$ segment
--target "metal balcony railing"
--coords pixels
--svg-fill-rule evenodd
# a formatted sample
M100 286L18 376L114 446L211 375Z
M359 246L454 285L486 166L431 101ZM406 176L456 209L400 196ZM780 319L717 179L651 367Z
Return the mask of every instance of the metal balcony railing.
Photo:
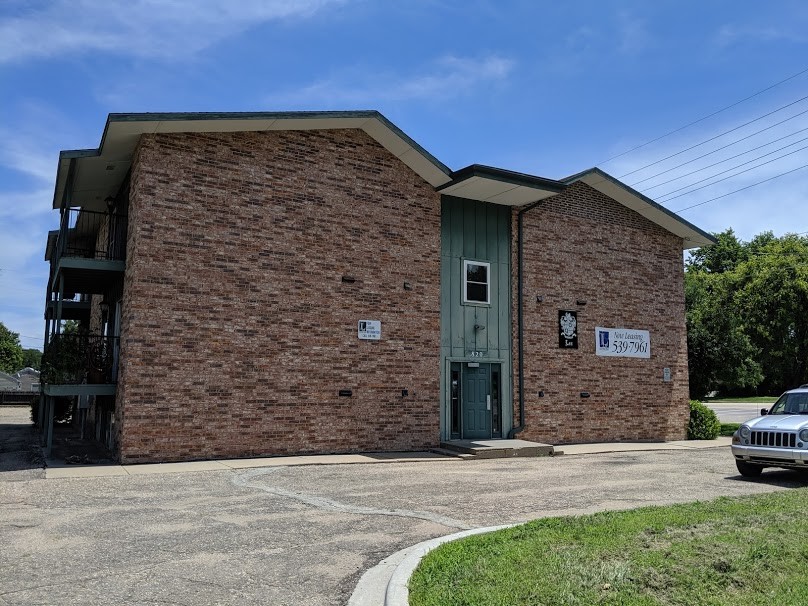
M78 257L111 260L124 260L125 254L127 223L127 216L115 213L90 211L79 208L70 208L63 211L60 229L56 244L56 256Z
M119 338L100 335L74 334L56 334L46 346L42 357L41 383L52 385L99 384L116 383Z

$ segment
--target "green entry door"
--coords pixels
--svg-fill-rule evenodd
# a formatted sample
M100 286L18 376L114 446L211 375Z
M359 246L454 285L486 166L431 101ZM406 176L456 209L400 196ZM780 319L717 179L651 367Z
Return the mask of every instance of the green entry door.
M463 370L463 388L462 392L463 424L462 438L467 439L488 439L492 437L492 413L491 380L490 364L480 363L477 367L467 366Z

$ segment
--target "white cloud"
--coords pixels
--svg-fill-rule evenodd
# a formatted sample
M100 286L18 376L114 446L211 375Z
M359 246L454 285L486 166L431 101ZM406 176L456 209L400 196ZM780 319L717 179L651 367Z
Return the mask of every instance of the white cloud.
M133 0L126 2L113 2L101 0L55 0L48 2L40 2L14 11L6 10L6 16L0 19L0 63L35 57L49 57L62 54L96 51L148 57L174 58L195 53L235 34L267 21L309 17L326 7L341 3L345 0Z
M45 293L48 276L48 264L44 261L46 236L49 221L42 216L35 220L25 214L25 209L16 217L11 216L10 208L5 205L7 196L3 195L3 215L0 221L0 312L0 321L10 330L20 333L20 339L24 347L43 347L41 334L45 331L42 316L45 304ZM58 223L58 215L54 213L52 228Z
M388 72L376 73L366 67L316 82L296 90L269 94L267 102L275 106L289 106L298 108L303 104L320 108L351 105L369 106L382 101L404 101L418 99L440 100L463 95L477 88L494 82L506 80L514 65L512 60L494 55L478 58L443 56L418 74L404 75Z
M4 129L0 129L0 137L4 142L0 150L0 164L6 167L34 178L41 181L53 180L57 166L58 152L54 153L55 150L44 151L42 142L33 137L23 136L14 136Z
M772 42L783 41L801 43L808 41L808 38L804 34L780 27L762 25L756 26L747 25L741 26L729 24L721 26L716 34L715 40L718 45L723 47L732 45L745 40L750 40L754 42Z
M13 220L22 220L26 221L40 219L52 216L53 211L50 203L53 198L53 187L46 187L28 191L0 191L0 222L7 223ZM4 229L0 225L0 239L5 239ZM55 172L55 164L51 172Z
M636 54L646 50L651 43L652 37L647 30L646 24L644 20L634 17L622 11L618 16L617 34L619 43L617 48L619 53L626 54Z
M44 331L44 322L42 318L48 274L48 265L44 260L47 232L58 227L58 212L52 210L53 186L56 172L59 148L67 141L73 142L77 137L71 122L58 112L40 104L26 103L18 113L14 126L0 128L0 165L10 174L3 180L0 192L0 319L10 330L20 333L23 345L27 347L41 347L43 338L36 336Z
M55 177L60 149L82 139L76 131L72 121L60 112L40 103L23 102L14 110L15 120L13 124L7 123L0 127L0 165L38 181L40 186L45 183L53 184Z

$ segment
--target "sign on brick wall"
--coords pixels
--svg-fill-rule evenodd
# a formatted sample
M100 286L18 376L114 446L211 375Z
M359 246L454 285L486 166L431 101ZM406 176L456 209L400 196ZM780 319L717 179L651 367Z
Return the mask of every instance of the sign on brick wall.
M595 331L596 345L596 354L600 356L644 358L650 358L650 331L620 328L610 328L596 327Z
M380 340L381 336L381 321L373 320L360 320L358 323L358 338L362 340Z
M559 322L558 326L559 330L559 348L565 348L578 349L578 338L577 311L559 310L558 314Z

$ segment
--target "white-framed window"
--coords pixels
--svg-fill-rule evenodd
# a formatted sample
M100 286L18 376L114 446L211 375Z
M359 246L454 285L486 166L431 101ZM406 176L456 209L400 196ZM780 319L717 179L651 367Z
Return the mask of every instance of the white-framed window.
M463 303L490 304L490 263L478 261L463 260Z

